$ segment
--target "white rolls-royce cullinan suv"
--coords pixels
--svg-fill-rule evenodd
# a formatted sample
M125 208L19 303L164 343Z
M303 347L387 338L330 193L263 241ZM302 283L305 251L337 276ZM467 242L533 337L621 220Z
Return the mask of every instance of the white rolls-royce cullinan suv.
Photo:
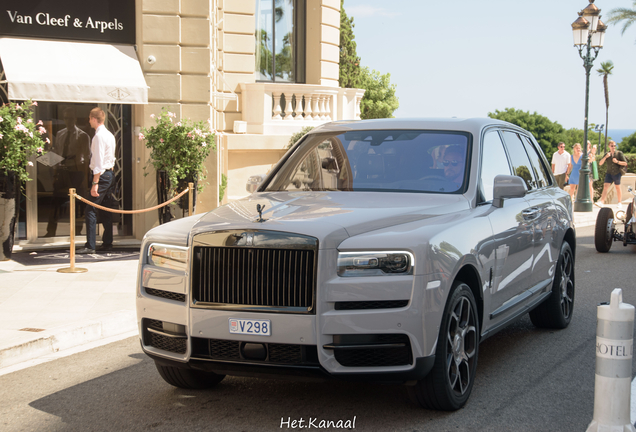
M142 242L137 292L137 311L142 348L154 361L161 377L174 387L203 388L215 386L227 375L258 376L309 376L403 383L415 402L430 409L457 410L466 403L474 382L480 342L527 312L538 327L564 329L572 319L575 288L575 233L570 196L557 187L550 166L532 134L514 125L491 119L389 119L329 123L314 129L293 146L249 196L206 213L167 223L149 231Z

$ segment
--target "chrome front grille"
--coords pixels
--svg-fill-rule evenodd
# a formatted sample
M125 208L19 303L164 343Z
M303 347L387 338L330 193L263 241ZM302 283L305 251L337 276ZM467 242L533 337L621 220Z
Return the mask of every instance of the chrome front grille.
M294 244L293 240L300 236L260 231L251 233L253 247L244 247L240 242L244 233L232 233L225 237L224 245L235 241L236 246L204 246L195 244L193 252L192 283L192 302L194 307L225 308L247 310L269 310L273 308L280 312L299 313L313 313L315 296L316 262L317 247L307 247L307 244ZM274 244L280 247L266 247Z

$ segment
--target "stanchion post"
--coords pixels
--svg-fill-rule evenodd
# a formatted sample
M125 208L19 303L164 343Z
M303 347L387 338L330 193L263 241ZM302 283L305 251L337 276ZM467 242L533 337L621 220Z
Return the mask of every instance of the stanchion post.
M70 202L69 206L70 220L70 267L66 268L59 268L56 272L67 273L80 273L87 272L87 268L75 268L75 239L74 241L75 234L75 200L76 188L70 188L69 191Z
M635 309L633 305L622 303L622 291L619 287L612 291L610 303L601 304L597 308L596 363L593 419L586 432L609 431L632 432L636 431L630 420L633 341Z
M189 211L188 216L192 216L193 214L193 191L194 185L191 181L189 184L188 182L189 190L188 192L189 196Z

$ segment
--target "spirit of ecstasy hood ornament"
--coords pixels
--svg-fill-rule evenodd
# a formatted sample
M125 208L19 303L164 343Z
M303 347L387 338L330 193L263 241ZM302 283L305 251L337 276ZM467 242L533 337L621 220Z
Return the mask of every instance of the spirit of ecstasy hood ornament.
M256 221L261 223L266 221L268 219L263 219L262 217L262 213L265 208L265 205L263 205L257 204L256 208L258 213L259 213L259 217Z

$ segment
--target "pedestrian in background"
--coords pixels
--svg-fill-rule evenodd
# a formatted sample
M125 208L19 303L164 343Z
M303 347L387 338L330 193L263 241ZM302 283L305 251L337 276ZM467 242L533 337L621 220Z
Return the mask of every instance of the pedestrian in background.
M570 155L565 149L565 143L561 142L558 145L558 151L553 154L551 165L553 173L557 182L558 186L563 190L568 176L567 174L571 169L571 160Z
M605 155L598 164L601 166L606 162L608 163L604 181L604 186L601 198L596 203L597 207L604 205L606 197L610 187L614 182L618 203L617 209L622 211L622 192L620 187L622 174L626 173L628 163L625 157L621 151L616 150L616 143L611 139L608 144L610 150Z
M91 157L89 166L92 172L92 184L89 198L93 203L102 204L105 198L113 192L114 186L114 176L113 169L115 162L115 151L116 143L114 135L104 127L105 113L101 108L93 108L89 115L90 126L96 130L91 145ZM96 253L96 230L97 220L96 209L88 204L85 213L87 232L87 241L84 248L76 252L80 254ZM100 219L104 229L101 250L111 250L113 241L112 217L110 212L100 210Z
M570 169L568 173L569 191L572 201L574 201L578 187L579 181L579 173L582 163L582 151L581 144L577 143L573 145L573 153L571 159Z

